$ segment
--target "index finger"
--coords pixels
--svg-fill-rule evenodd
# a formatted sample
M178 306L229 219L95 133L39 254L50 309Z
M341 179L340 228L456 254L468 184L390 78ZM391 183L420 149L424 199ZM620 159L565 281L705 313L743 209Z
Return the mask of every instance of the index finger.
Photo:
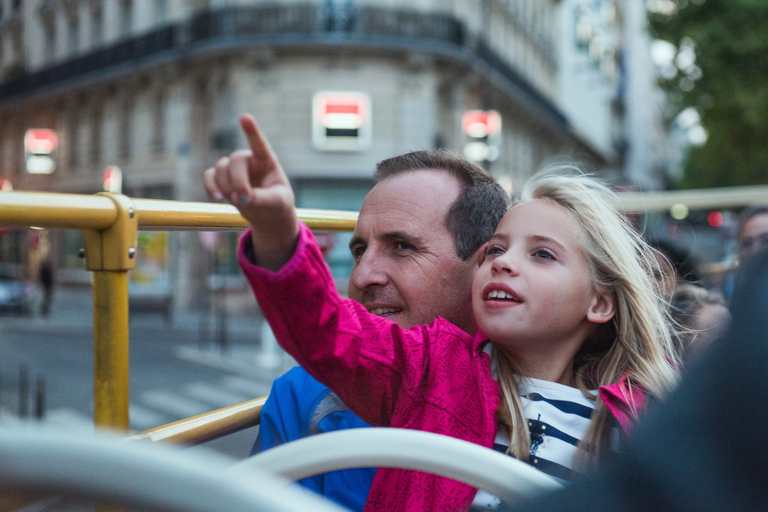
M240 123L254 157L258 161L262 161L266 158L270 158L274 159L271 146L268 140L264 137L253 116L249 114L243 114L240 118Z

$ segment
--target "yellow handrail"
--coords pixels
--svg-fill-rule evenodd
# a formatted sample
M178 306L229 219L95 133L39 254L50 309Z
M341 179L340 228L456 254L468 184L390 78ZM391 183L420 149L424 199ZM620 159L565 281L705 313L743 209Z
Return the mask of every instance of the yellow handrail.
M114 204L109 198L102 195L85 195L31 192L1 192L0 197L0 226L63 228L98 230L106 229L114 223L117 217L117 210Z
M96 426L127 431L129 424L128 401L128 300L127 271L135 266L137 230L241 230L248 226L234 206L212 203L133 199L117 194L102 193L87 195L32 192L2 192L0 196L0 227L38 227L80 229L84 232L86 268L93 273L94 315L94 422ZM297 209L298 215L310 228L341 231L354 229L358 213L307 209Z
M260 414L267 397L263 396L249 401L237 404L161 426L146 430L129 438L134 439L147 440L155 442L160 441L194 445L204 443L259 424Z
M234 206L222 204L145 199L133 199L120 195L104 193L89 195L15 191L0 193L0 227L37 227L79 229L84 231L86 266L94 275L94 386L95 390L94 417L96 425L126 430L128 426L128 306L127 271L134 266L136 230L241 230L248 226ZM683 203L691 209L746 206L768 202L768 186L674 192L634 193L620 193L618 208L627 213L665 210L677 203ZM201 439L210 439L256 423L263 403L262 398L156 428L141 434L151 439L179 442L197 442ZM307 209L297 209L298 216L311 228L317 230L352 231L357 219L357 212Z
M96 230L105 230L117 220L117 209L109 194L88 195L14 191L0 193L0 226L62 228ZM137 215L139 230L163 230L168 231L191 230L243 230L249 226L234 206L224 204L150 199L129 199ZM298 217L313 230L353 231L358 216L358 212L297 208Z

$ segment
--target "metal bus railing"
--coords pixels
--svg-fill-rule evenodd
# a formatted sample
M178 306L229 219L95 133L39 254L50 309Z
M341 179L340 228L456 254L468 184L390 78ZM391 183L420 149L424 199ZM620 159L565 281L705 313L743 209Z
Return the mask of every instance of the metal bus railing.
M128 286L127 271L135 267L137 231L142 230L168 231L185 230L242 230L248 226L234 206L218 204L161 200L133 199L123 195L108 193L89 195L25 192L1 192L0 197L0 227L32 227L78 229L83 231L86 269L92 272L94 320L94 426L126 431L129 427L128 398ZM158 441L199 444L258 424L260 412L266 397L256 399L144 431L134 437ZM618 208L626 213L636 213L665 210L678 203L686 204L690 208L737 207L768 203L768 186L675 192L637 193L620 193ZM326 210L297 209L299 217L312 229L340 231L354 230L357 213Z
M83 231L85 266L92 273L94 328L94 424L98 427L127 431L129 427L128 398L128 270L135 268L137 234L139 230L242 230L248 225L234 207L228 205L159 200L132 199L120 194L103 193L87 195L22 192L5 192L0 195L0 227L34 227L79 229ZM304 209L298 209L299 217L312 229L352 231L358 213ZM233 417L221 412L218 417Z

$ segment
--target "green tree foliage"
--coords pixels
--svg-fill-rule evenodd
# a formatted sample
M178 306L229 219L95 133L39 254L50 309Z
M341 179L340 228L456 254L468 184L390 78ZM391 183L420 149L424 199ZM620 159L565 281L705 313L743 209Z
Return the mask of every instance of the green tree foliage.
M768 184L768 0L662 0L663 12L649 13L651 30L655 37L672 43L679 49L692 43L695 51L695 65L702 71L689 78L681 69L665 83L673 115L689 107L695 107L701 116L701 122L709 137L703 146L691 148L680 188L692 188Z

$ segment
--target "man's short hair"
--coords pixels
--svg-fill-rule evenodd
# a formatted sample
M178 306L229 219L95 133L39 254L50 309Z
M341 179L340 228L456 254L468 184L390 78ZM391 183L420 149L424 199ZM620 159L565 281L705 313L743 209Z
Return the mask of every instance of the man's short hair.
M452 235L457 255L463 260L467 260L484 243L492 237L499 222L509 207L510 198L488 172L478 165L451 151L440 149L415 151L378 162L374 178L377 183L391 177L405 172L432 169L443 170L456 177L461 185L461 190L446 216L445 225Z

